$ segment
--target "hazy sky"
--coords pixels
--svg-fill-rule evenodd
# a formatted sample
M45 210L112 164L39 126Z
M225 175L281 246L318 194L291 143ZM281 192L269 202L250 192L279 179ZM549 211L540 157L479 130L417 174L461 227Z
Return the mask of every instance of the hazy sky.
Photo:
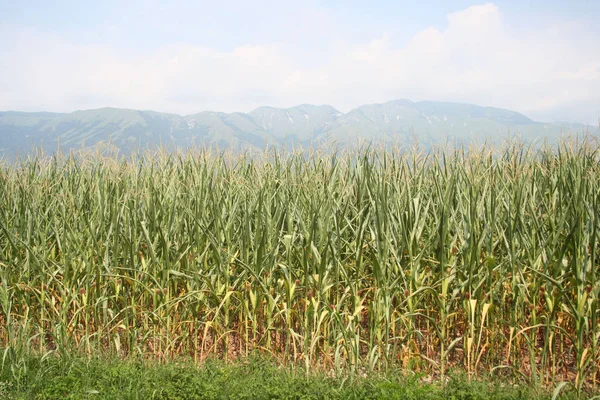
M32 0L26 1L0 0L0 110L27 110L67 111L108 106L147 109L185 114L206 110L247 111L261 105L288 107L303 103L330 104L342 111L364 104L396 99L457 101L514 109L540 120L566 120L597 124L600 110L600 1L556 1L548 0L479 2L463 1L374 1L308 0L298 1L270 0L168 1L148 0L62 1Z

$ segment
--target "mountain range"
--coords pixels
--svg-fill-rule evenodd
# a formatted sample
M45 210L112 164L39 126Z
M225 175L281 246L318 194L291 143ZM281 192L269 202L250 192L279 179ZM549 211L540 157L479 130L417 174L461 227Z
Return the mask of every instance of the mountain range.
M456 103L425 101L394 100L386 103L365 105L343 113L328 105L301 105L289 108L260 107L248 113L202 112L186 116L150 111L110 108L77 111L70 113L28 112L8 111L0 112L0 157L11 159L35 149L42 149L49 154L59 149L64 150L87 148L109 143L125 154L141 149L163 146L169 148L184 148L190 146L203 146L240 151L264 148L269 145L287 147L332 145L351 146L360 142L370 142L393 145L412 145L417 143L425 148L446 143L463 144L474 142L495 142L516 134L524 141L545 140L551 144L570 134L600 134L599 128L573 123L551 123L537 122L517 112L503 109Z

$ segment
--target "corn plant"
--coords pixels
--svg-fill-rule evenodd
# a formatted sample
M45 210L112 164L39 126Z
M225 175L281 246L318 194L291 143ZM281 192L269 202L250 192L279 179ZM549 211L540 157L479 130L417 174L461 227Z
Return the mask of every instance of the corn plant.
M450 369L462 369L472 377L483 373L510 374L547 387L571 382L579 393L598 388L600 353L599 305L600 285L600 156L592 140L576 143L566 142L555 148L534 148L512 143L507 146L433 150L375 149L284 153L273 150L254 156L194 150L177 153L144 153L128 158L98 155L38 156L0 168L0 341L7 355L15 350L42 353L50 351L139 355L167 360L182 355L201 361L207 357L234 359L262 350L286 364L354 373L363 369L380 370L398 366L443 377Z

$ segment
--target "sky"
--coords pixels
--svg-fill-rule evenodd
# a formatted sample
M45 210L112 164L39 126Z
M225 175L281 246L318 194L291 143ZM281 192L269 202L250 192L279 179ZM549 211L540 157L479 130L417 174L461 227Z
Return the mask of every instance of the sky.
M540 121L570 121L598 125L600 113L600 0L561 1L547 0L476 2L471 1L333 0L234 0L204 1L116 0L94 1L0 0L0 110L45 111L65 112L109 106L186 114L207 110L246 112L260 106L290 107L300 104L329 104L344 112L361 105L397 99L451 101L513 109Z

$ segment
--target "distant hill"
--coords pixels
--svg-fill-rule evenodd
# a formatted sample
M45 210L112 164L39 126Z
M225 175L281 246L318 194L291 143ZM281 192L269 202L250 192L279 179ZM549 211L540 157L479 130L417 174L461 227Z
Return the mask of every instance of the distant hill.
M261 149L268 145L287 147L330 144L334 142L340 146L349 146L361 141L400 145L411 145L417 142L425 148L446 143L494 142L508 137L509 132L526 140L542 139L553 143L570 133L579 134L586 132L599 135L598 127L587 127L581 124L536 122L521 114L510 110L455 103L424 101L395 100L386 103L365 105L343 114L330 105L301 105L287 109L268 107L261 107L249 113L202 112L186 116L148 111L108 108L61 113L0 111L0 155L10 159L19 154L23 155L35 148L51 153L59 147L64 151L72 149L91 148L99 144L110 143L126 154L132 151L159 146L182 148L195 145L237 150Z

